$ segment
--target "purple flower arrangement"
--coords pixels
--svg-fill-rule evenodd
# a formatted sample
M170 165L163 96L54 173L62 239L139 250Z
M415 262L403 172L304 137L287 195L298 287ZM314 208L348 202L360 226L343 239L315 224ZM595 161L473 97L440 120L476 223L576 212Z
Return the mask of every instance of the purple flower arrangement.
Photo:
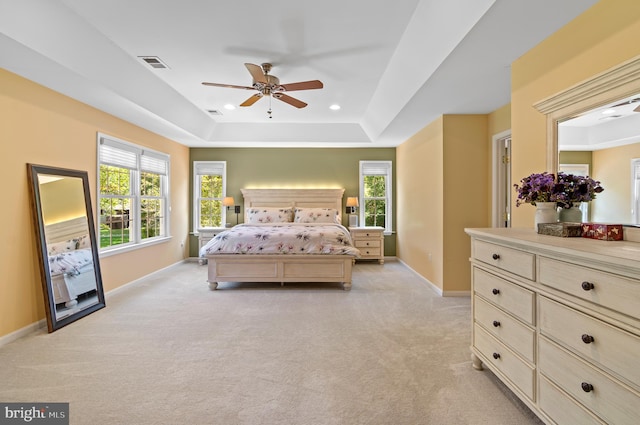
M518 194L516 201L516 207L527 202L535 206L537 202L556 202L558 207L567 208L572 207L574 203L587 202L596 198L596 194L600 193L604 190L599 182L587 176L580 176L559 172L557 177L553 174L545 172L541 173L535 173L522 179L520 184L513 184Z

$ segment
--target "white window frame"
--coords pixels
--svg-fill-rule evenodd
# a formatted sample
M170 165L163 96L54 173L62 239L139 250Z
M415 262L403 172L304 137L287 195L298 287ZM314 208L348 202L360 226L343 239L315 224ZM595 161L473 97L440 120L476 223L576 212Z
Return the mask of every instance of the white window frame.
M392 214L393 209L392 205L392 161L379 161L361 160L359 163L359 221L364 227L365 219L364 214L365 210L364 185L364 176L376 175L385 177L385 225L384 234L389 235L393 233L392 225L393 221Z
M133 222L134 230L128 243L99 248L101 255L129 250L169 240L171 238L170 231L170 192L169 188L170 178L170 155L128 142L102 133L97 133L97 195L96 222L98 226L98 235L100 235L100 202L102 198L101 192L100 171L101 165L123 166L130 169L131 175L130 185L132 202L130 216ZM140 182L141 172L152 172L161 176L161 194L160 199L164 200L162 214L164 218L160 236L142 239L141 234L141 203ZM121 153L128 158L119 159L112 155L112 160L105 159L111 154ZM127 167L122 165L127 161L131 161Z
M631 223L636 225L640 224L640 158L632 158L631 163L631 215L633 223Z
M200 210L199 206L200 198L200 177L206 175L220 175L222 178L222 195L221 202L226 196L226 191L227 179L226 174L227 166L226 161L193 161L193 218L193 232L197 235L200 230L211 229L216 229L212 227L199 228L200 218ZM224 207L221 210L221 219L222 227L224 227L227 220L226 216L228 208Z

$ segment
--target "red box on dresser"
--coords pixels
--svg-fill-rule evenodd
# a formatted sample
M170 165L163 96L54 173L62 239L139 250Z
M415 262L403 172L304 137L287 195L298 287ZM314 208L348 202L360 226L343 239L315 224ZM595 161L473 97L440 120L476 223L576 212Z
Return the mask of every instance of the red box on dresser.
M586 238L598 239L599 240L616 241L623 240L623 229L621 224L590 223L582 223L582 236Z

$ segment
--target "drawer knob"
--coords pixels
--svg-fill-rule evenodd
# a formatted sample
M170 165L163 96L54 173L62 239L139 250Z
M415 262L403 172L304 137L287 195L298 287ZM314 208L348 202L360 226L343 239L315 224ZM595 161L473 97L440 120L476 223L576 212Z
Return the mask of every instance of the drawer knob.
M492 356L493 356L493 358L497 360L498 359L501 357L499 353L495 353L495 351Z
M496 288L494 288L493 287L492 292L494 295L498 295L500 292L500 290Z
M594 284L590 282L586 281L583 281L581 285L583 290L587 291L592 290L595 288Z
M496 260L500 259L500 255L495 253L492 256L493 259Z
M586 344L589 344L594 342L594 337L590 335L587 334L583 334L581 337L582 341Z
M502 324L498 321L494 320L493 322L493 326L496 327L498 327Z
M590 385L592 384L586 382L582 382L581 385L582 388L584 392L588 392L586 393L593 391L593 385Z

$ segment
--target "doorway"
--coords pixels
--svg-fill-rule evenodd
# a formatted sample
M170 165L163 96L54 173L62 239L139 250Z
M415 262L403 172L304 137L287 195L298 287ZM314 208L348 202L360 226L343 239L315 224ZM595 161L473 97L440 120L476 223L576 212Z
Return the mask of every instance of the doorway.
M511 194L512 190L511 183L511 130L494 135L492 139L493 162L492 171L492 227L511 227Z

